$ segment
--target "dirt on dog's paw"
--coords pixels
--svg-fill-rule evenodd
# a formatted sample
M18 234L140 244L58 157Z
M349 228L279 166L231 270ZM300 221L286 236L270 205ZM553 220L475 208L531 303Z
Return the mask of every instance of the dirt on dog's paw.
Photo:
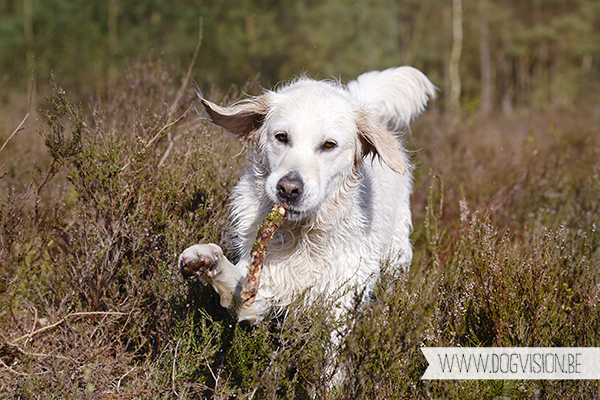
M192 279L197 277L200 278L204 276L208 278L213 278L216 273L216 269L218 261L217 256L211 251L201 246L192 246L192 247L184 251L179 258L179 266L180 272L185 279Z

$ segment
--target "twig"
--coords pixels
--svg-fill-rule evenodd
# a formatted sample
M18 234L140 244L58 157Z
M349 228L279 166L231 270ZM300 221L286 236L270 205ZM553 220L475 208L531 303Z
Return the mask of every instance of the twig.
M264 260L268 250L269 244L277 230L282 226L289 207L283 204L274 204L271 211L263 220L257 232L256 239L251 252L251 262L249 267L249 272L240 293L240 297L245 306L249 307L255 301L260 281L261 273L263 266Z
M169 132L168 135L168 146L165 152L161 158L158 164L159 169L162 166L170 153L174 145L174 141L171 137L171 132Z
M252 400L258 389L257 387L255 388L254 389L248 399L248 400Z
M26 377L29 375L16 371L10 367L6 364L4 362L0 357L0 364L9 371L17 375Z
M3 150L8 143L15 135L21 128L29 116L30 115L29 110L21 122L11 135L4 143L0 149L0 153Z
M176 372L176 362L178 350L180 343L187 331L188 330L185 330L179 339L176 345L174 355L172 369L172 377L171 375L172 381L172 389L174 394L178 397L179 397L179 395L176 390L175 384Z
M525 180L529 173L532 168L533 160L537 156L537 151L534 151L530 156L530 157L522 175L517 179L509 190L498 200L494 200L499 197L502 192L508 188L506 187L500 189L491 199L487 208L496 211L502 207L512 196L519 188Z
M217 392L220 374L220 371L218 376L215 376L214 372L213 371L207 358L205 357L206 364L212 376L215 381L214 389L213 389L215 394Z
M186 111L176 120L168 123L160 129L158 133L147 143L145 147L147 148L153 143L157 140L163 137L172 131L176 125L184 119L189 113L192 109L194 104L190 104L190 105Z
M203 38L203 19L204 18L200 17L199 28L199 35L197 44L191 61L188 68L183 84L179 89L177 93L176 98L170 109L168 117L171 118L182 97L185 90L186 89L190 79L191 73L201 46Z
M82 317L102 315L119 315L121 316L128 315L127 313L115 312L76 312L67 315L57 322L51 325L46 326L22 336L13 341L7 344L15 345L22 340L27 338L31 338L35 335L45 331L56 327L67 321L67 319L75 317Z
M21 347L14 343L7 342L6 344L17 349L20 353L26 356L35 357L39 357L46 358L51 357L66 360L76 363L78 362L74 359L70 357L60 355L56 355L40 353L36 353L28 352L21 348Z
M109 349L106 347L102 349L86 359L82 364L86 364L101 354L105 352L105 351Z
M35 208L34 208L36 220L36 225L39 219L39 208L41 197L41 192L44 187L50 182L50 180L56 176L62 168L66 162L66 158L62 158L60 162L56 168L56 163L57 159L55 157L51 164L44 180L38 188L36 194Z
M27 119L29 117L33 98L34 80L34 74L33 65L32 63L31 80L31 84L29 100L27 112L25 116L21 122L11 135L4 143L0 149L0 153L4 149L7 144L15 135L18 131L20 131L23 125Z
M91 335L90 334L90 338L94 337L99 328L103 325L104 321L107 319L109 315L108 314L104 316L100 322L95 328Z
M312 387L315 391L317 387L317 385L309 381L303 373L302 371L297 364L298 363L294 360L292 360L294 365L299 373L306 383L310 386L312 386Z
M133 367L127 372L122 376L119 379L117 383L116 389L117 393L120 391L120 386L122 379L123 379L137 368L137 362L136 365Z
M183 95L183 94L189 83L191 73L201 46L203 37L203 20L201 16L200 18L199 35L197 45L194 52L193 56L188 68L184 81L182 85L179 89L176 96L175 100L172 105L169 112L168 117L168 121L170 121ZM168 146L165 152L158 163L159 169L163 164L172 150L174 141L171 137L171 131L167 132L168 140Z
M504 196L488 207L496 211L502 207L518 189L527 177L528 173L528 169L526 169L521 176L517 179L513 185L507 192ZM507 188L503 188L497 193L500 193ZM497 198L498 194L496 195L491 198Z
M31 329L29 335L31 335L35 328L37 323L38 318L38 314L37 309L35 306L32 306L34 310L34 317Z
M146 144L144 148L147 148L153 143L157 140L166 135L170 132L175 129L175 128L189 113L193 107L193 102L188 108L178 119L163 126L155 136ZM122 167L120 172L124 171L128 168L132 161L129 161Z
M18 329L23 333L25 332L25 331L21 325L21 324L14 313L12 306L12 302L17 293L17 291L15 291L12 295L10 299L8 301L8 305L9 311L13 320L16 324ZM19 277L19 282L21 278L22 279L23 278Z

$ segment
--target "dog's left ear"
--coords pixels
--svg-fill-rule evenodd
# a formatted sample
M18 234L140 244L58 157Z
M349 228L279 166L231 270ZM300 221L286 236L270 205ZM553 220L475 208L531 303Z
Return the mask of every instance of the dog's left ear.
M394 135L394 134L386 130L372 117L365 115L360 115L357 121L357 125L359 138L362 148L362 152L357 152L357 157L361 158L368 154L372 153L377 156L390 168L401 175L405 173L406 169L406 163L404 155L399 147L400 145Z
M251 139L255 138L256 131L261 127L268 111L268 105L263 95L234 105L229 107L221 107L203 98L200 100L209 117L210 121L245 139Z

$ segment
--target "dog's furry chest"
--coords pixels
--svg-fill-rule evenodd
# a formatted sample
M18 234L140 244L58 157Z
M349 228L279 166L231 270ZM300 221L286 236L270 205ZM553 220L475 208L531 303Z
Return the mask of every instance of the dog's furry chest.
M302 233L302 229L288 229L283 228L276 236L265 260L260 291L265 298L274 300L280 305L285 305L291 301L293 295L301 293L307 289L315 294L330 293L344 285L358 283L374 273L377 265L369 265L368 260L374 259L370 253L372 251L366 243L353 240L357 235L347 231L347 235L337 230L334 237L331 232L314 229Z
M259 291L262 297L283 306L289 304L295 294L301 293L308 289L313 294L331 293L343 286L362 284L375 275L379 265L375 260L379 260L379 247L373 244L369 221L351 210L347 210L344 216L337 215L337 220L320 226L301 222L286 222L282 228L276 232L269 246L263 269ZM251 219L250 215L242 216L238 215L237 239L241 263L249 263L251 250L254 240L253 233L260 222L243 224L244 217Z

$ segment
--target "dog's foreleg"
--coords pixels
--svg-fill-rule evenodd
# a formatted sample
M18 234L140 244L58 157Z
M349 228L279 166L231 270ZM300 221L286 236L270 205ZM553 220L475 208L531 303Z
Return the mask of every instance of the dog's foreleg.
M211 284L220 296L220 304L226 308L232 308L237 306L242 285L245 280L248 273L248 269L233 264L224 256L221 248L214 244L204 244L200 245L194 245L186 249L179 257L178 263L180 271L184 277L189 278L196 276L204 283Z

